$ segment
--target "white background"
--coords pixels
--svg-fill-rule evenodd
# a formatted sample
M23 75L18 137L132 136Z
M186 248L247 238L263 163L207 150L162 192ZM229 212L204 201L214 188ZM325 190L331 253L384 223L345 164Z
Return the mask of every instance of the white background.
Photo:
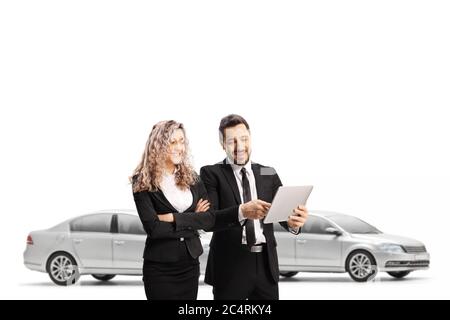
M60 288L51 284L47 275L27 270L23 265L22 256L28 231L50 227L68 218L100 209L135 208L127 178L138 163L151 126L159 120L176 119L186 125L196 168L220 161L224 156L218 142L217 127L222 116L237 112L249 120L253 136L253 160L276 168L285 185L313 184L315 188L309 200L309 208L339 211L361 217L386 232L417 238L426 244L432 259L431 270L411 274L405 281L392 281L384 274L375 283L355 284L347 276L303 274L280 284L281 299L336 298L449 298L448 255L450 156L449 148L450 28L450 4L446 1L157 1L59 1L2 1L0 5L0 131L1 150L0 182L1 242L0 298L112 299L145 298L140 279L123 277L108 286L95 286L88 276L78 287ZM202 284L198 298L212 299L210 287Z

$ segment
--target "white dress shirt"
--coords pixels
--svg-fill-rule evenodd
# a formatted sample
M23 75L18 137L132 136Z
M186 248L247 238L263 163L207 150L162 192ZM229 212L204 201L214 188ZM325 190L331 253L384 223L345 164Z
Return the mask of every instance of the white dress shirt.
M161 183L160 188L166 198L175 209L179 212L184 212L192 205L193 201L193 197L192 193L190 189L182 190L176 185L175 176L174 174L170 174L164 173L162 179Z
M227 163L231 165L235 176L239 191L241 200L241 203L243 203L243 197L242 176L241 171L244 166L246 168L247 176L250 185L251 193L252 200L257 200L258 198L255 179L254 174L251 167L251 161L249 160L245 166L236 165L231 161L227 157ZM260 220L255 220L254 227L255 232L256 244L266 243L266 241L261 225ZM239 208L238 215L239 222L243 225L246 219L243 215L240 204ZM294 228L288 227L289 232L294 234L298 234L299 228ZM245 230L245 225L242 239L242 243L246 245Z
M242 168L246 168L247 177L250 185L251 196L252 200L257 200L258 198L255 179L254 174L251 167L251 161L249 160L245 166L236 165L227 159L227 161L231 166L233 170L236 180L238 187L241 200L241 203L244 203L243 198L242 176L241 172ZM254 227L256 243L257 244L265 243L266 241L260 222L260 220L254 220ZM239 214L238 218L241 224L244 224L246 219L243 215L241 210L241 206L239 206ZM245 236L246 233L244 225L244 230L242 240L242 244L247 244Z

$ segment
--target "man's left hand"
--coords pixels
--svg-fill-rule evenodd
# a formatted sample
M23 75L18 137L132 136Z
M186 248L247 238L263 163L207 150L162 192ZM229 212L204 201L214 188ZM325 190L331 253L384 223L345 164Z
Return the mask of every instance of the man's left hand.
M303 227L308 217L308 212L307 208L303 205L299 205L298 207L293 210L293 214L288 219L287 223L289 227L294 229Z

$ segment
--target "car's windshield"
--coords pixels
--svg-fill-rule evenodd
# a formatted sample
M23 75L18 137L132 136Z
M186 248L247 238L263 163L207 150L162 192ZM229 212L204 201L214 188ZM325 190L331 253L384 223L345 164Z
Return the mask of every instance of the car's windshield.
M351 216L341 215L332 216L328 217L328 218L333 221L342 228L346 231L350 233L369 234L378 234L382 232L367 223L357 218Z

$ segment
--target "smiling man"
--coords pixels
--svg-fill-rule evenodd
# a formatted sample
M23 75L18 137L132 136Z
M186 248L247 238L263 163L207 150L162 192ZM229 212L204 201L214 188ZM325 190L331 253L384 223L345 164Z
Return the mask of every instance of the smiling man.
M239 205L239 214L234 214L217 212L213 236L211 241L205 278L205 282L213 286L214 300L268 299L274 300L279 298L278 284L279 276L278 262L273 224L263 224L262 222L278 189L283 184L273 168L250 162L252 150L250 128L246 120L241 116L233 114L225 117L220 122L219 131L220 143L226 154L226 159L217 164L203 167L201 171L201 177L206 187L211 205L215 210L219 210ZM294 233L299 233L307 218L308 212L305 206L292 207L292 213L287 222L280 224L284 227Z

